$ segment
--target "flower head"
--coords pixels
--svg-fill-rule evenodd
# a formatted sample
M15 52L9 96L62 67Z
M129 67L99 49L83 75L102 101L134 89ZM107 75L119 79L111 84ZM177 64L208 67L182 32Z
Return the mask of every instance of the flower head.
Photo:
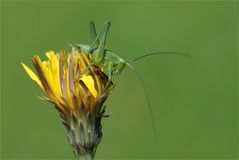
M35 81L37 84L46 95L42 98L54 104L59 111L63 122L67 130L67 136L70 144L74 147L77 157L86 156L93 157L96 148L101 139L102 134L101 129L101 124L100 122L105 110L103 104L113 87L112 81L108 81L108 77L97 67L92 65L92 60L90 56L78 50L77 48L73 47L71 54L67 54L63 51L56 54L52 51L46 52L47 59L49 60L43 61L37 55L32 58L32 61L37 72L38 76L29 68L25 64L21 63L23 67L33 81Z

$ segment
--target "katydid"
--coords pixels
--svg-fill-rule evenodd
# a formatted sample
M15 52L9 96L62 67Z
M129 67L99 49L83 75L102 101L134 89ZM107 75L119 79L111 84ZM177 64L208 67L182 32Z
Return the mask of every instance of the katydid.
M77 47L82 51L87 54L91 54L93 57L93 63L90 65L94 65L97 66L102 69L107 76L108 76L109 80L111 80L113 76L119 75L122 72L126 65L128 66L142 58L149 56L161 54L173 54L177 55L188 56L188 55L182 53L174 52L159 52L147 54L139 57L131 61L127 61L111 50L105 49L107 34L111 23L109 21L105 22L99 34L97 35L95 28L94 22L90 20L89 26L91 41L92 45L82 44L76 44Z
M91 45L83 44L77 44L75 45L78 49L87 54L91 54L93 58L93 62L87 67L86 68L81 75L83 75L89 68L92 65L99 67L108 77L109 81L111 81L112 77L120 74L126 66L127 66L134 71L140 82L143 87L146 99L147 99L148 107L151 117L155 138L158 139L157 132L155 125L155 121L154 119L150 101L149 98L144 82L139 73L132 64L132 63L137 61L148 56L163 54L172 54L190 57L189 55L183 53L173 52L158 52L147 54L146 54L135 59L130 61L124 59L117 54L110 50L105 48L107 35L111 23L108 21L105 22L98 35L97 35L94 23L93 21L90 21L89 26L91 41Z

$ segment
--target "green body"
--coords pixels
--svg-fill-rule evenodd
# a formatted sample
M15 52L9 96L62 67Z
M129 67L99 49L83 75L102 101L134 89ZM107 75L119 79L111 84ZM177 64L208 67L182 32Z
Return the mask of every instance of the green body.
M87 54L91 54L93 58L93 63L91 64L97 66L102 69L104 73L108 76L109 80L113 79L112 78L112 76L118 75L122 72L126 65L126 61L115 53L109 50L105 49L105 45L106 41L107 33L110 26L110 22L105 22L105 23L98 36L96 33L94 23L93 21L90 21L89 29L90 29L92 45L82 44L76 44L77 47L82 51ZM89 66L88 66L86 70L88 70ZM82 75L84 72L81 74Z
M122 72L126 65L126 61L121 57L119 56L115 53L109 50L105 49L104 52L103 56L100 60L97 55L97 50L91 51L90 50L91 46L89 45L84 44L81 44L77 45L84 53L91 54L93 58L93 65L95 65L102 69L104 72L111 80L112 76L118 75Z

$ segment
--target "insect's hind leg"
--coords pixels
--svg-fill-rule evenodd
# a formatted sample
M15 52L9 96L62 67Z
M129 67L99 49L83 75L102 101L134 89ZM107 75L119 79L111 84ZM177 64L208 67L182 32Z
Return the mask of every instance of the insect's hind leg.
M99 38L98 40L97 35L94 22L92 19L89 24L90 35L92 47L93 48L99 45Z
M93 50L96 45L98 47L100 44L100 39L103 34L103 37L105 33L107 33L109 28L111 24L110 21L106 21L102 27L98 35L96 32L95 27L95 26L93 21L91 21L89 25L90 30L92 38L95 38L91 45L91 50Z
M95 53L95 60L97 63L101 62L101 61L103 58L105 54L105 47L107 35L110 25L110 22L105 22L105 23L102 30L97 36L96 40L94 41L97 41L98 40L100 35L102 34L102 36L100 40L98 48L96 49L94 55ZM90 49L92 50L95 48ZM91 45L94 46L94 45L95 44Z

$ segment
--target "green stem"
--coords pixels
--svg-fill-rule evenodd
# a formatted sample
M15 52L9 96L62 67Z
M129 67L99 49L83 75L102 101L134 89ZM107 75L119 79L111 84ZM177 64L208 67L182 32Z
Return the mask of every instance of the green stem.
M78 146L78 149L77 147L75 151L77 151L75 153L77 154L76 157L78 160L93 160L94 158L94 152L93 152L90 150L84 150L84 152L82 152L82 151Z
M93 160L93 156L91 154L87 154L85 155L80 155L78 158L78 160Z

